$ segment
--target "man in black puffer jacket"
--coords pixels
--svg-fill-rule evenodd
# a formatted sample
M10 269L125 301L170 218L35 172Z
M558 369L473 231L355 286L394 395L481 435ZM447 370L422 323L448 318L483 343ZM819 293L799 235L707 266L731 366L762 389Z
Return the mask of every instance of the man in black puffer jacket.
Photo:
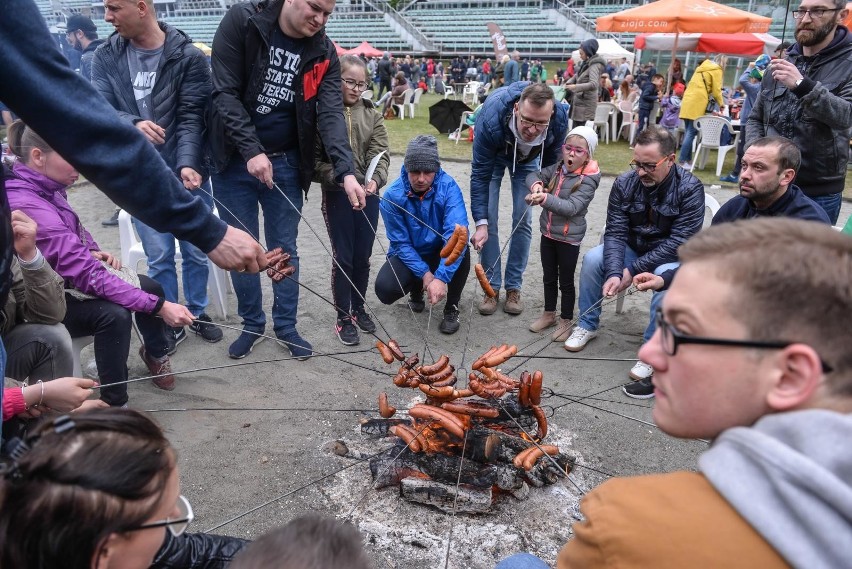
M580 275L579 322L564 345L568 351L578 352L597 335L601 311L600 303L606 297L614 297L631 285L633 276L645 272L661 273L677 265L677 248L701 229L704 219L704 188L700 180L675 163L675 138L661 126L650 125L637 136L631 172L619 176L613 184L609 198L604 243L590 250L584 257ZM630 378L637 380L635 393L628 385L625 392L631 397L644 398L654 397L650 379L654 368L639 360L630 371ZM655 331L654 315L662 295L655 293L651 303L651 318L643 338L646 343Z
M793 141L802 152L802 162L795 181L805 194L825 209L832 224L837 223L849 156L849 141L852 136L852 34L841 24L849 13L846 0L803 0L794 15L796 22L795 42L782 57L772 61L764 75L760 92L749 116L746 131L746 149L755 139L772 135L785 137Z
M213 206L204 166L204 119L211 89L210 72L204 55L182 31L157 21L153 6L146 2L134 3L129 0L111 0L105 4L105 19L116 27L116 32L96 51L92 64L92 84L118 112L120 118L134 125L154 146L188 191L203 187L198 196L209 206ZM222 331L212 325L204 311L207 305L208 259L202 251L187 241L180 241L184 291L187 307L198 320L190 328L207 342L216 342L222 339ZM137 220L135 224L147 256L148 275L163 287L166 300L178 303L178 283L175 262L175 238L171 234L159 232ZM168 333L169 354L174 353L177 344L187 336L181 326Z

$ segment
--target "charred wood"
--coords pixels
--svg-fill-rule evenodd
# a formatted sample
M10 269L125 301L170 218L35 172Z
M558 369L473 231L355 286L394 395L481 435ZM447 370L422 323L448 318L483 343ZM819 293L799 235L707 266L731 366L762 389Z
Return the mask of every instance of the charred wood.
M404 478L400 484L400 494L408 500L433 506L447 512L455 511L469 513L486 513L490 511L493 497L491 488L482 488L464 485L446 484L433 480L427 480L416 478Z

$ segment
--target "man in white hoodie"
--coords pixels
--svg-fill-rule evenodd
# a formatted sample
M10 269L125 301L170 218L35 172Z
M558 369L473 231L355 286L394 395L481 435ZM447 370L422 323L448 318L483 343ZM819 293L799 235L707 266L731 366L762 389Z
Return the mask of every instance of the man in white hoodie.
M713 439L712 447L699 458L699 471L612 479L585 496L581 505L585 521L573 525L574 537L562 550L556 567L798 567L819 568L848 567L852 556L852 454L847 451L852 435L852 355L848 317L852 314L852 239L819 223L792 219L762 218L722 224L703 230L679 248L680 269L657 314L657 330L638 355L654 367L655 405L652 416L661 430L675 437Z

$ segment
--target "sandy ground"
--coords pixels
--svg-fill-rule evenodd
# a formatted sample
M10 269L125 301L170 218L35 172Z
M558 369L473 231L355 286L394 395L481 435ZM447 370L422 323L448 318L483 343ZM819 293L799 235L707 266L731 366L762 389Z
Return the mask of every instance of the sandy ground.
M334 311L327 303L302 289L299 313L299 329L321 353L352 352L335 359L320 356L307 361L260 362L289 356L274 341L263 342L237 367L179 375L176 391L165 393L146 381L129 385L131 407L152 411L179 452L183 492L192 503L196 515L193 530L204 531L270 501L279 499L215 530L230 535L253 538L302 514L319 511L354 521L365 535L365 542L378 567L491 567L500 559L518 551L532 551L552 564L562 544L568 539L580 496L608 477L695 468L697 455L707 447L702 441L672 439L653 427L649 402L628 399L621 393L648 318L648 297L642 294L627 296L624 313L616 315L614 304L604 307L601 334L578 356L613 359L600 361L575 359L558 344L548 344L541 354L555 359L532 359L524 368L543 370L546 385L559 395L583 398L578 404L555 395L542 403L557 408L551 422L551 439L578 456L579 466L568 481L534 492L526 502L502 496L491 515L451 515L400 501L396 489L372 490L367 466L326 452L323 445L338 438L365 452L376 452L388 441L368 441L358 433L359 418L375 415L377 393L387 391L393 404L402 409L413 402L415 392L399 390L390 383L391 367L383 364L375 351L364 353L374 340L363 334L361 346L345 348L333 333ZM524 284L525 314L482 316L470 307L481 297L472 272L462 300L462 329L451 337L437 332L440 311L436 309L427 332L428 311L414 318L404 304L381 306L370 289L367 299L384 328L411 352L423 352L424 333L434 354L445 353L457 364L465 347L468 363L492 345L506 342L526 346L538 338L526 328L542 309L541 268L538 256L538 229L534 222L533 244ZM70 201L104 250L120 252L118 230L99 225L113 210L108 198L85 183L71 190ZM239 333L225 328L223 341L212 345L192 336L181 345L171 364L176 371L236 364L227 357L227 346ZM299 239L303 283L330 298L330 257L303 221ZM604 178L589 211L589 229L583 251L599 242L612 178ZM309 224L328 242L320 210L320 193L314 188L303 211ZM470 172L469 164L445 162L444 167L467 189ZM132 378L148 374L133 345L129 362ZM502 200L501 238L509 234L509 200ZM227 325L239 326L235 296L230 292ZM707 190L722 203L734 195L733 188ZM383 248L374 246L373 277L382 263ZM268 282L264 277L266 307L271 305ZM842 220L848 216L852 207L844 202ZM393 158L392 171L399 169L400 158ZM85 349L82 359L91 360L91 348ZM381 223L378 238L387 246ZM526 352L546 345L541 341Z

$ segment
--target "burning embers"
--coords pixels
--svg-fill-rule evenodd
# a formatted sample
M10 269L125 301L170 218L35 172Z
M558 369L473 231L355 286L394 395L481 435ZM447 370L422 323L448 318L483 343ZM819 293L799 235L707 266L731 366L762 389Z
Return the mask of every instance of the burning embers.
M516 346L493 347L474 362L467 389L456 389L456 371L445 354L431 365L421 365L417 355L406 358L392 339L387 345L378 341L377 346L385 362L402 361L401 367L392 380L396 386L418 389L426 395L426 403L418 403L408 410L408 419L392 418L397 410L390 406L386 392L379 395L380 418L364 420L361 431L367 435L395 435L399 444L369 461L376 488L399 484L404 498L445 509L470 512L489 512L495 493L510 493L521 499L527 495L530 486L537 487L553 483L570 472L575 458L560 452L556 446L539 444L547 435L547 418L540 405L543 379L542 372L524 373L517 380L501 372L498 367L518 352ZM470 400L476 395L482 400Z

